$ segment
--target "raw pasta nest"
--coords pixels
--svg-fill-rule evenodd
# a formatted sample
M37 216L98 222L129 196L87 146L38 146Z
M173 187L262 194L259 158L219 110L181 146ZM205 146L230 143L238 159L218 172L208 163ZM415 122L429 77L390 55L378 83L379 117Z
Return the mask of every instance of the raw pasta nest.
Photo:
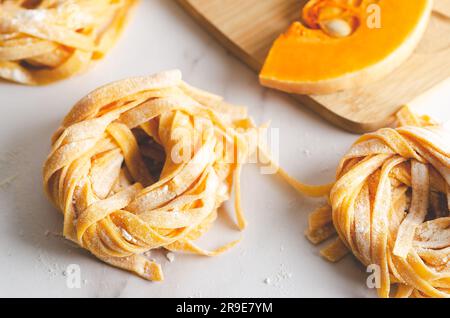
M114 43L120 34L125 24L130 9L137 1L135 0L4 0L0 4L0 78L24 84L35 85L48 83L69 77L86 69L92 61L102 58Z
M380 284L377 288L380 296L390 297L392 283L397 285L396 297L450 297L450 217L449 213L450 193L450 134L441 126L435 124L427 117L419 117L410 112L407 107L398 112L398 128L386 128L360 137L341 161L337 173L337 180L329 194L329 204L320 208L311 214L307 236L313 243L320 243L337 232L339 238L321 252L330 261L337 261L350 250L365 266L375 264L380 276Z
M254 127L244 108L227 104L219 97L191 87L182 81L180 71L170 71L151 76L126 79L102 87L92 92L78 102L66 117L54 136L51 150L44 167L44 187L51 200L64 214L64 236L87 249L100 259L117 267L131 271L144 278L151 280L162 280L161 266L145 256L147 251L161 247L171 251L184 251L210 256L220 253L234 245L236 241L212 251L203 250L192 242L208 231L217 215L217 208L229 197L234 181L236 211L238 226L244 229L245 223L240 207L239 182L242 161L257 148L249 145L247 133Z

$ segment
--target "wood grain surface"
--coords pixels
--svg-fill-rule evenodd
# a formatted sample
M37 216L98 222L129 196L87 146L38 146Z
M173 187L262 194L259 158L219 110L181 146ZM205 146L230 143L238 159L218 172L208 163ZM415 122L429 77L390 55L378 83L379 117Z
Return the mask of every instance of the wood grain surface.
M435 0L435 7L427 31L419 46L409 60L388 76L379 81L362 88L358 88L327 95L293 95L300 103L309 107L326 119L347 130L358 133L370 131L390 124L394 114L401 106L410 102L450 77L450 0ZM261 69L264 60L274 40L287 29L292 22L300 19L300 11L306 0L177 0L182 7L199 22L202 27L218 39L224 46L257 72Z

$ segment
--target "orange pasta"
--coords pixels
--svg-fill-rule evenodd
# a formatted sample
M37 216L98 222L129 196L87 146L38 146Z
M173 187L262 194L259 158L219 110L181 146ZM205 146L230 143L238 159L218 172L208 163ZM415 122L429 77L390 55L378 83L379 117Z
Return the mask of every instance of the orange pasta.
M255 127L243 108L227 104L219 97L191 87L182 81L180 71L170 71L151 76L126 79L99 88L80 100L66 117L54 136L52 149L44 166L44 187L49 197L64 214L64 236L90 251L100 259L114 266L131 271L144 278L151 280L163 280L161 266L144 255L147 251L161 247L171 251L182 251L209 256L217 255L234 245L237 241L232 242L213 251L205 251L193 242L208 230L217 216L217 209L229 198L234 182L235 186L236 216L238 226L243 229L246 223L240 207L239 183L241 167L246 158L256 150L257 145L248 142L248 132Z
M29 1L25 0L1 0L0 5L0 78L19 83L31 85L45 84L66 78L85 70L93 61L102 58L114 43L123 29L130 10L137 0L68 0L64 1L52 0Z
M450 297L450 217L449 213L450 191L450 133L425 116L419 117L410 112L408 108L403 108L397 115L397 128L386 128L360 137L341 161L338 168L336 181L329 194L329 204L316 210L310 215L309 226L306 234L310 241L317 244L337 234L338 236L333 243L322 251L323 256L331 261L337 261L350 251L366 266L373 264L378 266L380 273L380 285L377 291L381 297L390 297L392 284L397 285L396 297Z

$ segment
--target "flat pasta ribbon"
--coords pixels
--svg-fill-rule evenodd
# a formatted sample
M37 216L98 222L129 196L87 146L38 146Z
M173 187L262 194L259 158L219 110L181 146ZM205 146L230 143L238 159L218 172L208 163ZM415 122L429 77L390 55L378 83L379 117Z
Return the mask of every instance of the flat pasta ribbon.
M397 285L395 297L450 297L450 291L450 140L450 133L426 116L418 117L405 107L397 115L397 128L386 128L364 135L357 140L341 161L337 170L336 181L329 194L329 203L313 212L309 219L309 227L306 234L310 241L317 244L337 234L338 238L322 251L322 255L330 261L337 261L350 251L365 265L377 265L380 279L378 289L379 296L388 298L391 294L391 284Z
M50 199L64 214L64 236L87 249L104 262L129 271L149 280L163 280L161 266L145 256L146 251L162 247L171 251L182 251L209 256L218 255L238 242L232 242L212 251L203 250L193 242L209 229L216 218L219 206L229 198L234 183L236 217L239 228L244 228L246 223L240 207L239 187L241 167L246 158L257 150L257 144L249 142L250 130L256 128L243 108L225 103L222 98L192 87L183 82L179 71L169 71L152 76L132 78L118 81L95 90L79 101L68 114L53 137L52 149L45 163L43 173L44 187Z
M131 8L136 4L137 0L35 0L0 0L0 78L22 84L33 85L45 84L66 78L83 71L95 60L101 59L115 42L123 29Z

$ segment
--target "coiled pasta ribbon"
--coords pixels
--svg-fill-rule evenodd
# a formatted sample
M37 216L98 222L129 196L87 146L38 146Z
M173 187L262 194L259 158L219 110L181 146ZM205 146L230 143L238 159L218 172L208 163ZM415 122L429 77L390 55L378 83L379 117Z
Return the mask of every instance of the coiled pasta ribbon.
M229 105L219 97L191 87L182 81L180 71L170 71L151 76L127 79L104 86L92 92L78 102L66 117L53 138L52 149L44 166L44 187L49 197L64 214L64 236L87 249L100 259L117 267L131 271L148 280L163 280L160 265L144 256L144 252L161 247L171 251L183 251L210 256L216 255L233 246L237 240L213 251L207 251L199 247L193 242L208 230L216 218L219 206L229 198L234 182L235 188L236 217L239 228L244 228L246 223L240 208L239 182L242 163L258 146L249 142L249 131L255 127L247 115L245 108Z
M450 297L450 214L450 134L441 126L435 124L427 117L419 117L410 112L409 108L403 108L397 115L397 128L387 128L361 136L341 161L337 170L336 181L329 194L329 204L316 210L310 215L307 236L313 243L319 243L331 237L337 232L338 238L322 251L323 256L332 261L337 261L350 250L365 266L376 264L380 275L379 297L389 297L391 293L391 283L397 286L395 297Z
M92 61L102 58L114 43L120 34L124 26L131 7L135 4L137 0L64 0L0 0L0 78L19 83L31 85L45 84L69 77L86 69Z

